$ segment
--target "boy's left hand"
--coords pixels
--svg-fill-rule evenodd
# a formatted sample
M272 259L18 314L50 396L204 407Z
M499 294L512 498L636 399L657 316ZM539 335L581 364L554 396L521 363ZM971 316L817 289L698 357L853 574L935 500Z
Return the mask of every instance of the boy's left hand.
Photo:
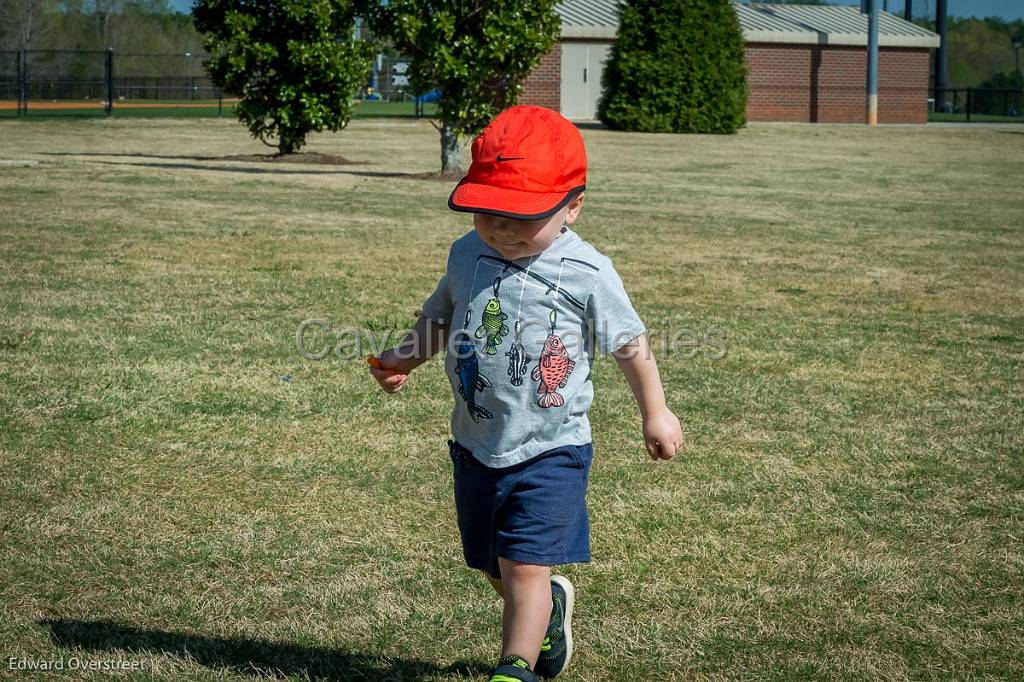
M683 445L683 437L679 419L667 408L643 416L643 432L646 449L653 460L670 460Z

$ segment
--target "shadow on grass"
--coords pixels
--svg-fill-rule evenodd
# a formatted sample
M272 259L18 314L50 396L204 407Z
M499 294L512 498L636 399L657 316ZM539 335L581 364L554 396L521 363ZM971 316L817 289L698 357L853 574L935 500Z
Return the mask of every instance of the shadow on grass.
M183 161L238 161L235 157L205 157L123 153L57 152L43 152L49 156L92 157L124 157L142 159L157 159L163 161L180 161L176 163L161 163L95 160L89 162L106 165L164 169L180 169L229 172L233 173L307 175L343 174L370 177L434 180L449 182L460 179L463 174L442 174L438 171L412 173L414 172L340 170L344 166L332 166L332 170L321 170L284 168L279 163L272 168L264 167L248 167L242 164L227 166L206 165L202 163L187 163Z
M278 153L256 154L244 154L212 156L178 155L168 155L133 153L74 152L42 152L47 156L104 157L121 157L147 159L200 161L223 161L249 163L285 163L291 165L318 165L337 166L366 165L371 162L363 161L352 161L339 155L331 155L314 152L301 152L283 155Z
M256 168L241 166L214 166L195 163L157 163L135 162L95 161L91 162L107 165L163 169L175 169L217 171L236 173L257 174L314 175L328 175L343 174L376 177L409 177L413 174L394 172L331 170L296 170L283 168L279 166L272 168Z
M488 674L490 667L479 661L458 661L444 668L426 661L403 659L389 659L341 650L284 643L258 639L213 637L160 630L138 628L107 621L86 621L71 619L45 619L37 622L50 630L52 640L59 646L101 651L122 650L136 654L143 652L174 655L210 668L226 669L241 674L274 677L296 676L341 682L356 681L414 681L454 673L478 677Z
M61 110L38 110L30 107L28 115L17 116L16 112L8 117L21 121L33 120L34 121L41 121L49 119L78 118L107 118L102 109L85 109L79 110L75 109ZM8 114L4 111L4 115L0 118L7 118Z

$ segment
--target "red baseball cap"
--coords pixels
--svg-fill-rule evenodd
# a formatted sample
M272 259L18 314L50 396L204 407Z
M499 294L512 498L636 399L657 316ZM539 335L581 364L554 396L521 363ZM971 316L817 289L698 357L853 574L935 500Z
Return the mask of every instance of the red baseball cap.
M583 139L578 129L556 111L538 106L520 105L505 110L496 117L472 143L472 166L453 191L448 202L449 208L455 211L492 214L522 220L535 220L551 216L585 189L587 161Z

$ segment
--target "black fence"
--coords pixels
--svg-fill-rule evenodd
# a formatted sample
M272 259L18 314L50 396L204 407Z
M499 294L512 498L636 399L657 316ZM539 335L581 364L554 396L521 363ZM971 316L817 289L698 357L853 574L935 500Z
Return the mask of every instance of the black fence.
M989 122L1024 122L1024 89L954 88L948 88L940 92L930 90L930 119L937 121Z
M205 54L177 53L119 53L110 49L103 51L59 50L25 50L0 52L0 110L26 116L31 108L55 111L63 110L111 115L119 105L133 106L153 104L184 105L201 101L222 110L224 94L209 79L202 65Z
M0 51L0 116L54 115L112 115L119 109L126 115L186 115L223 115L225 103L230 107L234 100L214 85L206 73L203 62L209 55L201 53L131 53L109 49L101 51L66 50L36 50ZM360 100L378 105L362 107L367 115L427 116L438 93L432 92L419 96L412 94L408 75L409 61L401 57L381 54L374 59L368 83L354 96ZM370 109L378 109L381 113L371 114Z

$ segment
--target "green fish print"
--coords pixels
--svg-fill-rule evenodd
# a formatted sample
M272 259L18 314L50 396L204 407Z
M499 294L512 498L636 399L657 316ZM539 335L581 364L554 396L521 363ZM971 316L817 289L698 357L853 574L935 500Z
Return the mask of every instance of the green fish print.
M496 278L494 286L494 297L489 300L481 316L481 324L475 332L476 339L486 337L484 352L490 355L496 354L496 347L501 344L503 337L509 334L509 329L505 322L509 316L502 311L500 302L497 297L500 282L500 278Z

